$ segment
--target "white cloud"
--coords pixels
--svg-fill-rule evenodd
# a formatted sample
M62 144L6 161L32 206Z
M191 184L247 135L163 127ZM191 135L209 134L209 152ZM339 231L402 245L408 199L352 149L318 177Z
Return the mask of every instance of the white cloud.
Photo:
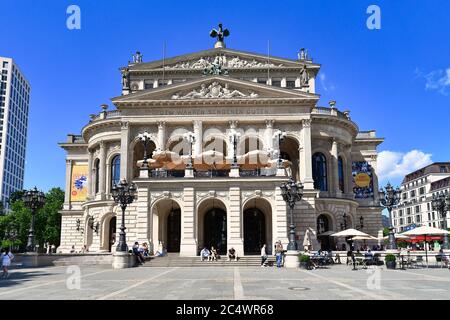
M406 153L389 151L384 151L380 152L378 156L377 173L379 177L380 185L384 182L386 182L391 179L401 179L407 174L426 166L432 163L431 154L427 154L419 150L412 150Z
M430 72L426 74L417 69L416 72L417 77L425 79L425 89L427 90L436 91L446 96L450 94L450 67L445 70L441 69Z

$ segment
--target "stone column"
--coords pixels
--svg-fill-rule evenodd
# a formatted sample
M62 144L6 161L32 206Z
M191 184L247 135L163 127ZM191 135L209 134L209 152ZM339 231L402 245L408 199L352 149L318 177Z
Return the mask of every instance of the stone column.
M338 195L342 193L340 192L339 188L339 184L338 163L338 145L336 139L333 138L331 141L331 165L330 167L332 171L330 174L331 179L330 186L330 194L334 195Z
M88 149L88 175L87 179L88 179L87 187L87 191L88 199L93 199L93 191L95 187L94 182L95 184L95 175L93 171L93 153L92 151Z
M71 205L70 203L71 187L72 166L72 160L66 159L66 177L65 190L64 209L66 210L70 209Z
M235 151L237 154L238 150L239 149L234 150L234 145L231 143L229 143L228 146L228 161L230 161L230 163L233 163L234 159ZM238 166L237 168L233 168L233 166L230 170L229 175L231 177L239 177L240 175ZM230 131L228 132L232 132L233 130L237 131L236 128L237 130L238 121L232 120L234 121L229 121L229 127ZM237 145L238 146L239 144L239 140ZM227 137L228 139L230 138L228 137Z
M264 132L264 139L265 145L268 147L265 149L272 149L274 148L273 141L273 130L274 120L267 120L265 121L266 125L266 128Z
M151 239L152 239L151 234L149 229L150 225L149 220L149 193L147 185L141 184L143 185L139 185L137 192L136 206L137 208L136 228L137 238L139 243L147 242L150 248L154 248L155 244L152 244Z
M180 256L197 256L197 238L198 222L195 215L196 210L195 209L195 193L193 187L185 187L183 191L183 203L181 215L181 235L180 252Z
M303 167L303 176L304 178L302 182L305 189L314 189L314 184L312 172L312 158L311 135L311 119L303 119L302 122L301 137L301 141L302 149L300 162Z
M99 189L100 199L104 201L106 190L106 146L105 142L101 141L100 144L100 151L99 158L100 162L99 168L100 166L99 179Z
M351 145L346 145L345 148L346 163L344 175L345 175L345 193L349 194L353 194L353 190L352 183L353 185L352 166Z
M193 147L192 154L194 158L199 155L202 151L203 134L202 131L202 121L200 120L194 120L193 123L193 132L195 137L195 141L193 145Z
M378 190L380 189L378 184L377 167L377 155L375 154L371 155L370 154L370 158L368 160L368 162L371 166L373 170L372 175L373 180L374 200L374 205L378 205L379 203L379 197Z
M127 122L122 122L121 125L121 139L120 160L120 179L125 179L129 182L128 178L129 180L128 153L130 136L129 123Z
M166 130L166 123L163 121L157 123L158 127L158 137L157 135L158 142L157 140L160 150L163 151L165 150ZM149 156L151 156L150 154Z
M274 210L272 214L272 224L273 228L272 232L273 238L272 240L274 243L279 240L282 242L284 248L286 248L289 242L288 237L288 223L289 225L288 216L289 212L288 211L286 203L283 199L281 194L281 190L278 185L275 189L275 201ZM271 245L273 246L273 242Z
M229 191L229 212L227 212L227 248L234 247L239 257L242 257L244 254L243 237L243 216L241 213L241 191L239 186L230 186Z

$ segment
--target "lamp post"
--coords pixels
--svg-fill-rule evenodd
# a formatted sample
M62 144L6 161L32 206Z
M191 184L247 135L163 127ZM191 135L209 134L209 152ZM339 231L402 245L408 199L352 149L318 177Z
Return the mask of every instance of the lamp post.
M26 249L27 252L35 252L35 237L34 233L35 219L35 215L38 209L42 208L45 203L45 196L43 192L39 191L35 188L24 192L22 199L26 207L30 209L32 213L31 225L29 231L28 239Z
M136 187L134 183L129 183L123 178L118 185L116 184L112 189L112 194L114 201L120 205L122 210L122 219L120 229L119 238L119 242L116 251L121 252L127 252L128 248L126 243L125 222L125 213L126 207L134 201L136 193Z
M303 185L299 182L294 181L294 180L291 176L287 182L282 183L280 187L281 189L283 200L286 202L290 209L290 215L289 238L289 243L287 249L289 251L293 250L297 250L297 244L295 240L295 227L293 217L293 212L296 202L300 201L303 195Z
M342 231L347 229L347 216L346 212L344 212L342 217L343 219L343 223L341 223L341 229Z
M364 219L362 215L360 218L360 229L362 230L364 227Z
M275 131L273 135L274 138L278 139L278 159L277 168L282 168L282 160L283 160L281 156L281 144L284 140L286 137L286 132L282 131L278 129L278 130Z
M231 168L233 168L235 169L239 167L237 161L237 145L239 141L241 134L235 130L231 130L229 134L230 143L232 143L233 147L233 162Z
M431 205L432 203L432 209L437 211L441 216L443 220L442 223L442 228L447 231L447 213L450 209L450 197L447 191L446 193L442 192L442 190L439 194L433 194L432 200ZM443 249L449 250L448 236L444 234Z
M192 159L192 155L193 143L195 143L195 137L194 133L190 132L186 132L188 133L183 134L183 138L189 143L189 157L188 162L186 166L187 169L191 169L193 168Z
M392 223L392 211L393 207L399 204L401 191L398 187L394 189L389 182L383 190L383 188L379 190L380 196L380 204L385 207L388 211L389 215L389 249L395 250L397 247L395 239L394 230Z
M139 141L141 141L144 147L144 157L142 167L142 169L148 169L148 162L147 147L151 137L149 133L146 131L144 132L139 134L138 137Z

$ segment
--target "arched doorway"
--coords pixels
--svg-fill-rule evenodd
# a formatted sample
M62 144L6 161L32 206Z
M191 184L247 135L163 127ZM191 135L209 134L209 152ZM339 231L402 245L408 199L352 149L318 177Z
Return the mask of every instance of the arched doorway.
M133 177L139 177L140 171L140 167L138 167L137 162L144 159L144 146L142 142L137 141L134 146L133 151ZM150 140L147 145L147 159L151 159L153 154L156 149L156 146L154 142Z
M257 208L250 208L244 211L244 255L260 254L261 250L263 244L266 244L266 228L265 217L263 212Z
M317 238L321 245L321 249L326 251L335 249L335 242L333 237L331 237L332 231L332 226L329 217L324 214L322 214L318 216L317 221Z
M107 238L108 240L108 251L111 252L112 246L116 241L116 221L117 221L116 217L112 217L110 220L109 225Z
M299 144L297 140L291 137L286 137L281 143L280 147L281 151L281 158L287 160L289 160L292 164L290 168L290 173L294 179L295 178L298 181L300 181L300 176L299 167L300 163L299 158Z
M172 208L170 212L167 217L167 252L180 252L181 230L181 210Z
M181 236L181 209L179 205L175 200L169 199L160 199L151 207L152 225L152 241L154 245L154 250L156 251L160 243L168 252L180 252Z
M208 248L214 247L218 250L219 254L225 254L227 251L227 222L226 211L222 209L218 208L213 208L205 213L204 220L204 245Z
M263 244L266 244L266 250L268 254L272 254L273 245L272 236L272 206L268 200L260 197L257 197L250 199L244 204L243 211L243 223L244 255L259 255Z

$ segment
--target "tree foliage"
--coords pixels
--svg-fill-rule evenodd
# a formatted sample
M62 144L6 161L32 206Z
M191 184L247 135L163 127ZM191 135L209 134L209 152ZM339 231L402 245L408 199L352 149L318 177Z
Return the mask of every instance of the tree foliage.
M40 248L44 248L44 244L48 243L55 246L59 246L60 238L61 220L61 216L59 212L62 208L64 200L64 191L59 188L53 188L46 193L46 202L43 208L38 210L35 217L35 240ZM7 214L0 217L0 238L3 246L18 246L21 251L25 249L27 242L31 219L31 211L24 206L21 196L24 192L15 192L10 199L11 211Z

